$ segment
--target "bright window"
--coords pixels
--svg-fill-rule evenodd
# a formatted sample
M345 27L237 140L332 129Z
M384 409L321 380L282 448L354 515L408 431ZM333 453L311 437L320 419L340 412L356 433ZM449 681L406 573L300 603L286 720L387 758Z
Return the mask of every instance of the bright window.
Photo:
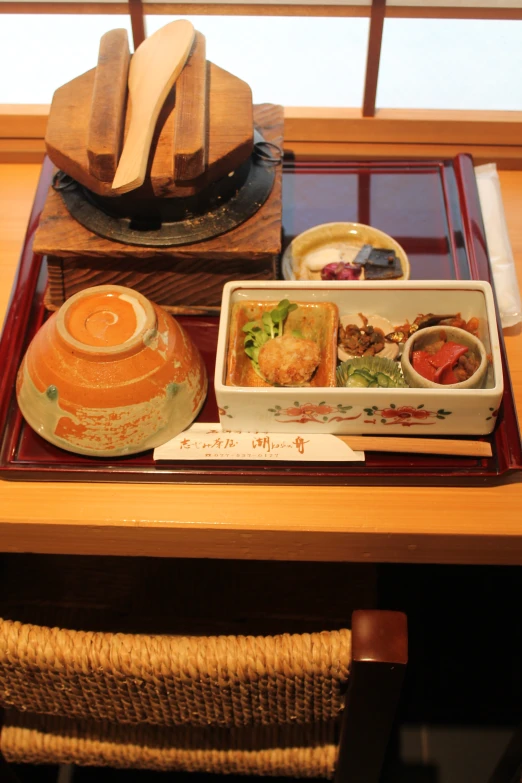
M24 14L16 15L0 15L0 103L50 103L55 89L96 65L100 38L107 30L125 27L132 43L129 15L40 15Z
M365 18L195 16L190 19L207 38L207 58L248 82L252 86L255 103L272 102L292 106L360 107L362 102L369 20ZM377 100L377 107L487 109L522 110L522 93L519 76L522 72L522 21L490 21L419 19L387 19L385 24ZM0 103L50 103L55 88L96 65L100 36L109 29L126 27L131 41L129 16L123 15L0 15ZM169 16L147 16L147 30L149 34L175 17Z
M363 18L220 17L198 16L188 18L206 37L208 59L246 81L251 86L255 103L269 102L292 106L359 106L362 102L369 21ZM175 18L163 16L148 16L146 23L149 34Z
M385 19L377 99L377 107L397 108L522 110L522 85L520 79L522 72L522 21L447 20L433 19Z

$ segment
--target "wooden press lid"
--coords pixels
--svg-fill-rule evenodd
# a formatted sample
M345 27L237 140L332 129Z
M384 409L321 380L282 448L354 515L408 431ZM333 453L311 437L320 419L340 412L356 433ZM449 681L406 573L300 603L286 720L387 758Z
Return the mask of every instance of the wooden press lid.
M206 186L233 171L251 155L253 147L253 114L251 89L245 82L206 60L205 36L196 31L186 63L163 103L153 135L144 184L132 192L138 197L183 197L197 194ZM101 39L98 66L63 85L54 94L46 135L47 152L54 164L90 190L101 196L118 196L112 186L131 119L128 91L128 76L131 59L126 31L121 29L107 32ZM150 42L167 28L163 28L143 43Z

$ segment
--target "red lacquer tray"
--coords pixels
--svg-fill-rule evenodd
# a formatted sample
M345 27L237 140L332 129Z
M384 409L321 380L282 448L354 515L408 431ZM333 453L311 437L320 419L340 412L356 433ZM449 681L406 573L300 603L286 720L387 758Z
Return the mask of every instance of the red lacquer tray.
M491 459L367 453L366 463L329 464L221 462L153 462L152 451L131 457L109 460L77 456L46 443L23 422L13 393L17 369L28 344L46 316L43 299L47 278L46 261L32 252L32 241L51 178L52 165L46 160L37 191L0 346L0 419L1 425L0 476L5 479L34 480L131 481L292 484L487 484L506 481L522 468L522 450L504 346L502 350L505 376L505 392L495 431L489 438L494 452ZM354 163L285 162L283 181L283 226L285 246L298 233L322 222L353 221L370 224L394 236L410 256L412 279L491 279L472 161L467 155L452 160L428 162ZM204 355L210 379L213 378L218 318L188 317L179 318ZM215 398L212 385L199 422L218 422Z

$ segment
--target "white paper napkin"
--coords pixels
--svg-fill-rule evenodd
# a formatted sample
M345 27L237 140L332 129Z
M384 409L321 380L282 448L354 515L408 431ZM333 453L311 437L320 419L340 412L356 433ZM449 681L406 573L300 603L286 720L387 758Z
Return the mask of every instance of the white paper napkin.
M339 462L364 461L364 452L352 450L348 445L332 434L284 434L253 432L234 432L222 431L220 424L208 424L196 423L165 444L154 450L154 460L235 460L315 462L335 461Z
M522 322L522 306L515 265L508 233L496 164L492 163L475 167L475 171L488 248L502 326L510 327Z

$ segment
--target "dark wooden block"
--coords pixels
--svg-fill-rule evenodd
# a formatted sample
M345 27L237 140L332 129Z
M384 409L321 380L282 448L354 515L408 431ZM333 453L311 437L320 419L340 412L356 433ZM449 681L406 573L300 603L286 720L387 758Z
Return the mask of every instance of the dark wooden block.
M101 38L97 69L95 73L87 141L87 152L90 174L97 179L109 182L113 181L121 151L127 95L127 84L130 56L126 29L116 29L108 32Z
M212 63L207 62L205 93L208 105L205 114L205 171L193 180L175 180L174 162L175 158L174 142L178 109L186 114L188 108L186 83L191 81L190 71L180 79L180 100L176 99L177 85L170 91L158 119L152 141L147 171L147 182L135 191L137 195L148 196L151 190L157 196L181 197L194 195L238 166L248 158L253 148L253 118L252 91L247 83ZM115 195L110 181L103 181L92 174L88 157L89 135L93 95L101 74L95 67L60 87L54 95L45 138L47 152L53 163L96 194L110 197ZM128 129L131 113L127 110L124 120L124 137ZM186 150L185 143L181 138L180 151Z
M87 287L110 284L124 285L135 289L151 300L173 313L196 314L218 314L221 302L223 285L232 280L270 280L276 277L276 258L268 258L264 261L247 260L243 256L232 258L225 265L222 259L211 259L160 257L146 264L142 258L116 259L117 264L107 264L108 259L87 257L61 258L48 255L49 285L46 303L49 309L56 309L69 297Z
M282 166L276 169L276 179L270 196L256 214L233 230L218 237L190 245L167 248L138 247L112 241L95 235L71 217L60 195L50 188L34 242L35 252L47 255L49 271L49 286L46 302L49 309L56 309L71 295L90 286L113 283L132 287L173 312L182 313L217 313L224 283L238 279L266 280L275 278L281 246L282 190ZM266 140L282 146L283 124L283 107L268 104L254 107L254 119Z

